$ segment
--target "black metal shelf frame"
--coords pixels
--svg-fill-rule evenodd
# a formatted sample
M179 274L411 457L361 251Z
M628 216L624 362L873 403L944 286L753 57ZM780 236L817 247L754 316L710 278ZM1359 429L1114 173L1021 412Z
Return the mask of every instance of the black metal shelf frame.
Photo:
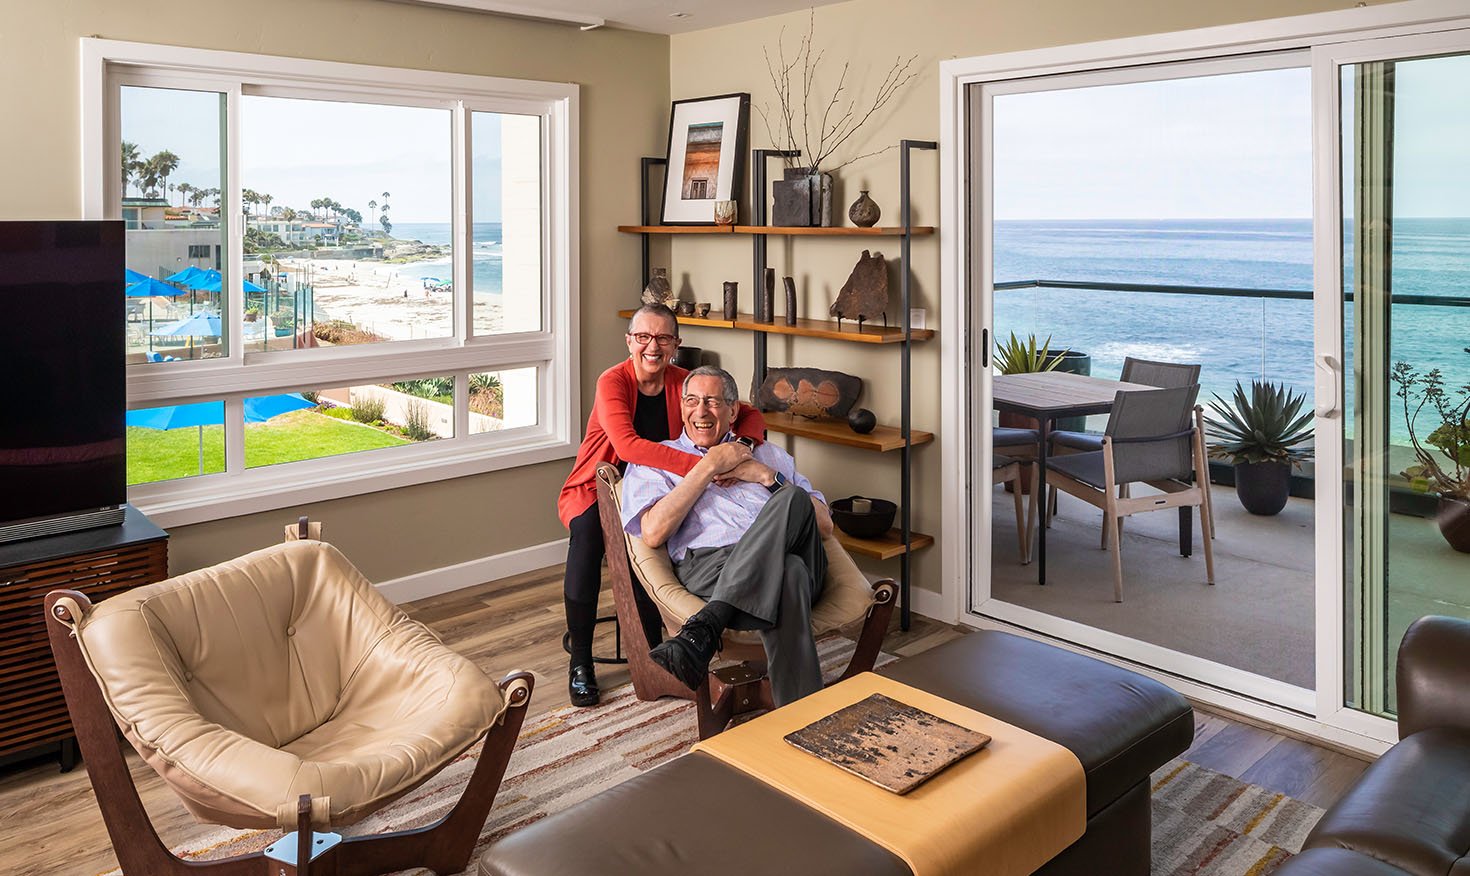
M904 337L900 345L901 367L901 432L904 442L901 453L900 526L905 547L900 559L900 627L906 632L911 626L912 529L911 506L912 495L911 374L912 331L911 318L911 243L912 239L911 180L911 154L913 150L937 151L937 141L900 140L900 209L903 231L901 235L901 295L900 316ZM751 224L758 227L767 225L766 162L772 158L793 158L801 156L800 150L754 149L752 153L752 197ZM752 236L752 276L753 311L758 321L771 321L775 315L765 313L763 287L767 258L767 235L756 234ZM649 191L651 168L662 165L667 169L667 158L643 157L641 163L640 219L643 225L651 225ZM764 380L768 363L768 334L755 331L753 342L754 382L758 384ZM642 232L641 237L641 269L644 286L650 279L650 233Z

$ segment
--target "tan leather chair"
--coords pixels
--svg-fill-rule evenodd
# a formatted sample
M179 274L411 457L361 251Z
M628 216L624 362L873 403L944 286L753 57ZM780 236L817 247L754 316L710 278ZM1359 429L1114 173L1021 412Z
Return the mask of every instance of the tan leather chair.
M713 671L699 690L693 692L647 657L655 643L646 641L631 588L642 585L659 609L668 630L675 631L705 604L704 600L685 589L675 575L667 550L648 548L641 539L624 532L621 522L621 479L617 468L604 462L597 469L599 511L621 633L629 640L628 663L636 694L641 701L673 696L695 699L701 739L720 733L736 714L774 707L764 670L764 650L757 632L725 630L720 657L744 662L740 665ZM822 594L812 606L811 624L816 637L860 627L858 644L842 678L873 669L898 593L893 579L881 579L870 584L834 535L823 539L829 563Z
M514 673L497 684L388 601L338 550L320 541L289 542L92 604L78 591L54 591L45 599L51 643L75 729L118 859L127 874L183 874L207 866L177 860L158 839L137 796L117 739L117 728L201 822L299 831L284 847L329 849L336 861L314 860L310 868L335 874L383 873L422 865L442 874L463 871L494 799L525 713L533 682L528 673ZM486 740L474 774L458 805L438 823L419 830L345 840L322 832L355 823L423 783L481 739ZM271 861L260 853L207 865L222 873L278 873Z

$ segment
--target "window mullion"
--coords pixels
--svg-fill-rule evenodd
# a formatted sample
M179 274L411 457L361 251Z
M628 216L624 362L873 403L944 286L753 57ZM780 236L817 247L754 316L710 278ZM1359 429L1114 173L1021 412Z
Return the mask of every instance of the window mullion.
M221 319L226 327L228 355L226 359L233 365L244 365L244 336L243 305L240 299L243 295L243 246L245 225L242 212L239 136L242 85L237 81L225 89L226 100L225 127L221 141L224 152L225 188L221 203L220 216L226 244L226 268L221 289Z
M473 297L473 224L472 213L473 201L470 189L472 185L471 164L472 146L468 111L462 101L455 101L451 113L452 123L451 172L453 184L452 203L452 282L454 301L454 336L462 343L472 335ZM456 406L462 405L457 397Z

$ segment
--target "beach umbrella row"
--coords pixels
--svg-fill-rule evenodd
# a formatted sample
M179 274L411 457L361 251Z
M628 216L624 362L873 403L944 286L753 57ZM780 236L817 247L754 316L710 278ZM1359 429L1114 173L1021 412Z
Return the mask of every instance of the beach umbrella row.
M224 405L218 401L126 411L125 422L127 426L163 430L194 427L199 431L199 474L204 474L202 430L203 426L223 424ZM245 423L260 423L292 411L316 407L297 392L260 397L248 397L243 401Z

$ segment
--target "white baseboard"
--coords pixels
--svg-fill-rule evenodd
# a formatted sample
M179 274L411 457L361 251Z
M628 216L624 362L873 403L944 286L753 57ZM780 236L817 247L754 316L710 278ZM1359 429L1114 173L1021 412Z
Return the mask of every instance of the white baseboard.
M443 594L495 580L559 564L565 562L568 540L564 538L549 542L422 572L379 583L377 588L394 603L400 604Z
M940 622L952 624L958 622L958 618L950 605L950 600L942 593L911 585L910 591L911 611Z

